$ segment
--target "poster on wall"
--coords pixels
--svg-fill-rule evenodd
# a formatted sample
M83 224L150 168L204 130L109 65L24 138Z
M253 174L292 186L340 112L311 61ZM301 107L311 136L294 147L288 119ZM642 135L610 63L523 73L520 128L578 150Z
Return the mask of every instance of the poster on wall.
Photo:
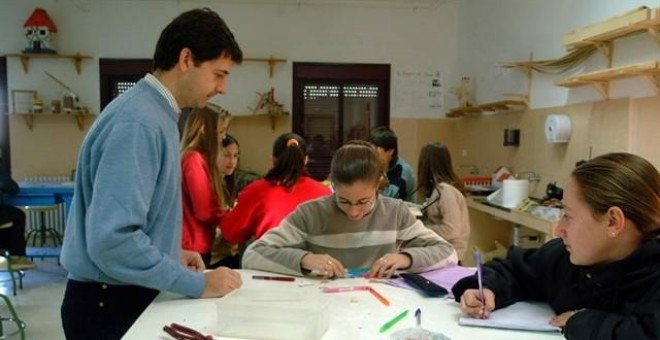
M394 104L393 116L422 118L435 117L435 118L444 116L444 86L441 71L417 70L394 70Z

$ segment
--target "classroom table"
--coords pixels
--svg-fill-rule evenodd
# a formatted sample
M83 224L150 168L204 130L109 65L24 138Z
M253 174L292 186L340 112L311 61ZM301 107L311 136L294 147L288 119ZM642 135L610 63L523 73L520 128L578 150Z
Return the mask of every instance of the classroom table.
M51 205L61 203L65 203L65 213L67 214L71 205L74 189L74 182L37 182L23 181L18 183L20 189L18 194L4 194L4 200L5 204L17 206L28 206Z
M460 326L457 322L460 313L458 305L453 299L424 297L416 291L392 286L382 282L372 282L364 278L341 279L326 281L305 277L296 277L295 282L270 281L252 279L252 275L278 275L250 270L239 270L243 281L242 289L306 291L311 294L325 294L329 302L329 327L321 340L389 339L391 334L399 330L416 326L414 312L419 307L422 312L421 321L422 327L432 331L441 333L453 340L468 339L510 340L551 339L557 340L563 337L558 333L531 332ZM219 315L217 304L221 298L209 299L190 299L170 293L161 293L156 299L142 314L129 330L123 339L173 339L161 329L167 324L177 323L193 328L205 334L217 334L217 322ZM371 286L389 301L390 305L386 306L366 291L356 291L326 294L321 292L322 287L364 286ZM381 326L406 309L410 311L408 315L385 333L378 332ZM214 339L232 339L215 335ZM309 321L300 319L300 324ZM257 319L254 327L259 327ZM227 309L226 313L233 312Z

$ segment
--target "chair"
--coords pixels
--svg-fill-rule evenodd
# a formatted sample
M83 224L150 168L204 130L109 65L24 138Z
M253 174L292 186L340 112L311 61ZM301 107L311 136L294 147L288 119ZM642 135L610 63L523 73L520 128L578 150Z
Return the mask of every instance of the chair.
M8 297L3 294L0 294L0 298L4 301L6 305L10 315L8 317L0 316L0 340L6 339L20 333L20 339L25 340L25 333L26 323L19 318L11 302ZM7 334L5 334L5 328L4 326L5 322L13 322L16 326L17 330Z
M28 212L32 211L37 213L37 226L32 225L26 236L26 239L29 243L30 237L33 237L32 242L33 247L36 245L38 236L40 240L40 246L44 247L46 244L47 237L51 237L56 247L62 243L62 238L60 232L54 228L46 226L46 213L58 211L59 207L56 203L55 205L46 205L24 206L24 209Z
M15 297L17 294L16 283L17 278L19 283L19 288L22 289L23 287L23 282L22 280L25 275L24 270L18 269L13 267L10 255L8 251L4 250L5 251L0 252L0 271L3 271L9 273L12 282L13 294Z

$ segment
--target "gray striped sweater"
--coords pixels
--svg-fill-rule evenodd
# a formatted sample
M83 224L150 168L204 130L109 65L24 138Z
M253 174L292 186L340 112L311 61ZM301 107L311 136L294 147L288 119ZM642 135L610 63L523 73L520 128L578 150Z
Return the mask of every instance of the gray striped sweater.
M243 268L260 270L291 275L303 275L300 265L303 256L310 252L317 254L327 254L340 261L345 268L370 268L376 260L388 253L399 251L408 254L412 259L412 264L407 270L411 272L422 272L457 263L457 254L451 244L426 227L412 215L402 200L379 196L373 210L359 221L351 221L338 206L334 194L302 204L275 228L266 233L247 248L243 257Z

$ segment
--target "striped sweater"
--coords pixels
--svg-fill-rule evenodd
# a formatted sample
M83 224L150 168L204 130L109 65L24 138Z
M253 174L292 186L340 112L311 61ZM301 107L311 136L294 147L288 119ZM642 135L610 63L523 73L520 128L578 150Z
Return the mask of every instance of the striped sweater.
M370 268L376 260L388 253L399 251L408 254L412 259L412 264L407 270L411 272L422 272L457 263L457 254L452 245L426 227L410 213L406 205L400 200L379 196L372 212L357 222L350 220L337 205L334 194L310 201L300 206L277 227L271 230L248 247L243 258L243 268L261 270L292 275L302 275L301 260L306 253L328 254L342 263L345 268Z

